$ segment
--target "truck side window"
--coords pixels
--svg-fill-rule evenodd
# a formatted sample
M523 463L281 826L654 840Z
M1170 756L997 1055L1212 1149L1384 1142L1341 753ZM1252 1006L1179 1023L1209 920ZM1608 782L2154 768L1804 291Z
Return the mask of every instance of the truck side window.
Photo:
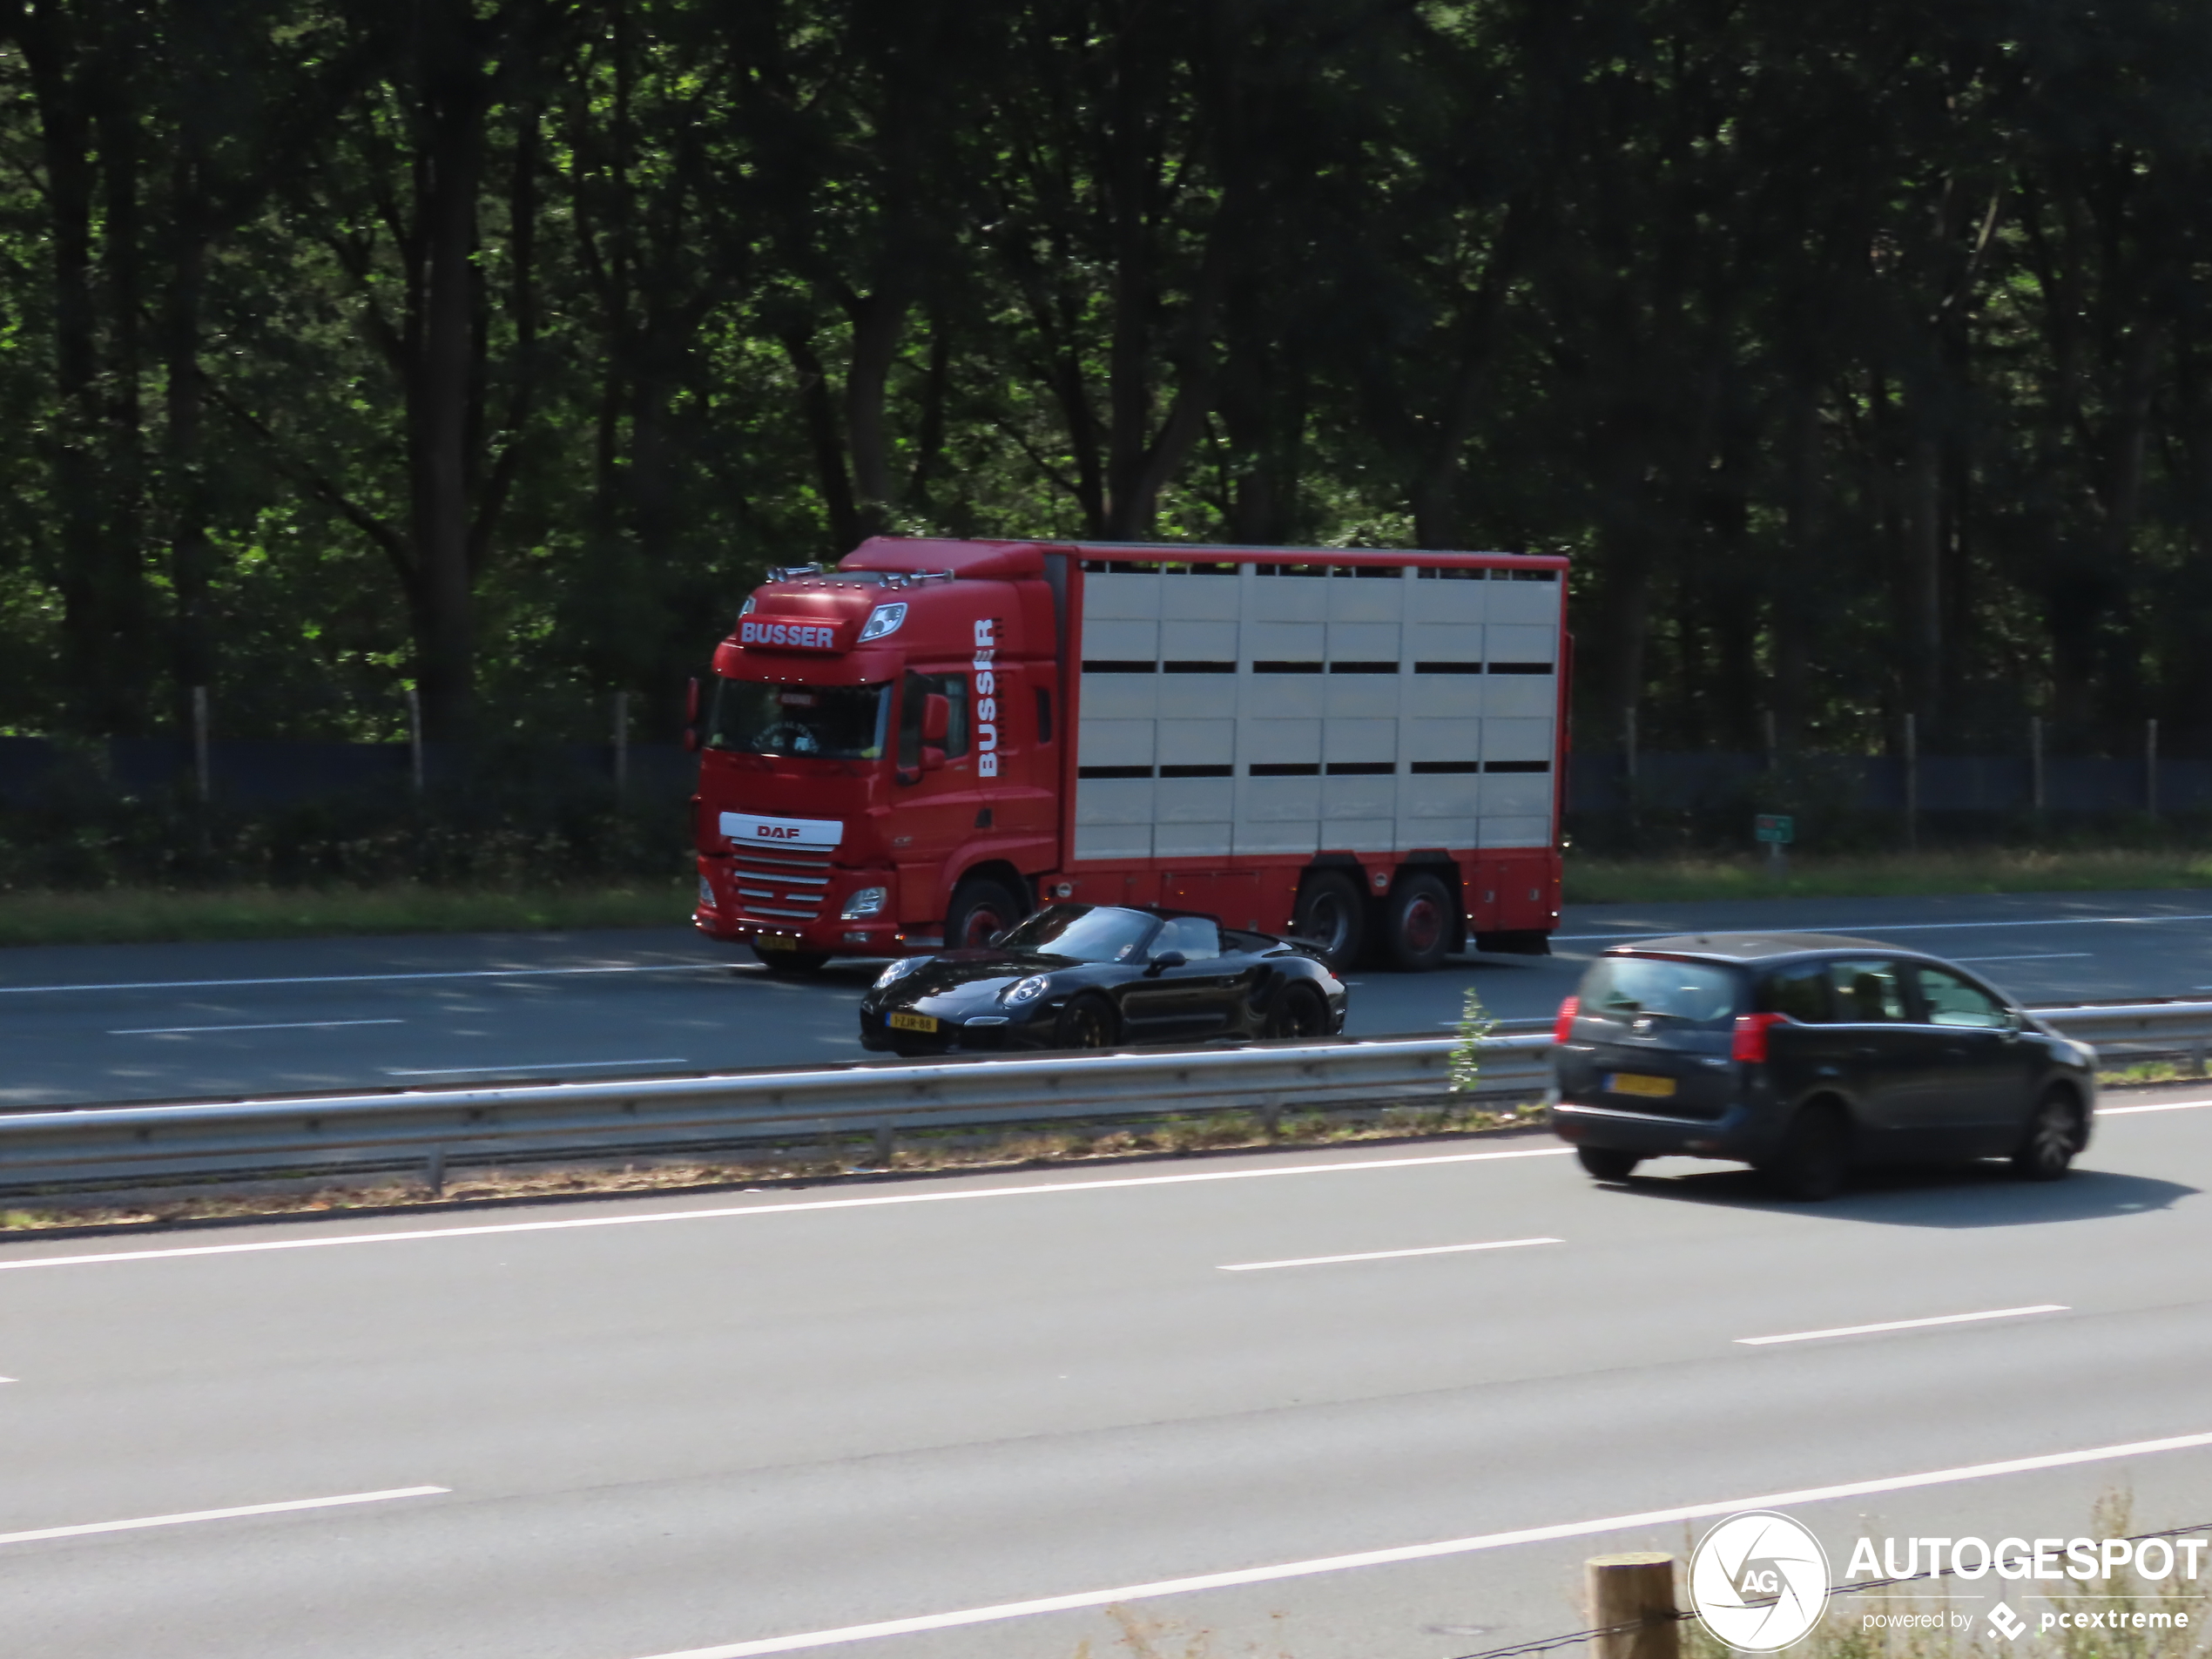
M966 674L927 674L908 673L901 688L898 765L910 771L921 765L922 714L925 697L933 693L945 696L951 706L944 752L948 760L968 754L970 744L969 680Z
M1035 691L1037 720L1037 742L1041 745L1050 743L1052 739L1052 713L1050 691L1042 688L1038 688Z

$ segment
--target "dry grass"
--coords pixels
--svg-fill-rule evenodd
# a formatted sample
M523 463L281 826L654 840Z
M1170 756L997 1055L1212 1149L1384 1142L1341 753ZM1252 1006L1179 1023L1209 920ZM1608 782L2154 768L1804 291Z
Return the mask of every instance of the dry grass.
M64 1194L11 1199L0 1211L0 1235L91 1227L146 1227L395 1210L432 1210L471 1204L819 1184L845 1178L987 1171L1211 1152L1479 1134L1538 1123L1541 1107L1389 1106L1361 1111L1285 1114L1272 1134L1258 1113L1232 1112L1171 1118L1128 1127L1036 1127L987 1134L947 1130L916 1135L895 1147L888 1163L876 1162L873 1140L863 1136L772 1150L739 1159L642 1161L615 1167L493 1169L456 1172L442 1192L418 1178L401 1177L278 1191L176 1188L126 1200Z

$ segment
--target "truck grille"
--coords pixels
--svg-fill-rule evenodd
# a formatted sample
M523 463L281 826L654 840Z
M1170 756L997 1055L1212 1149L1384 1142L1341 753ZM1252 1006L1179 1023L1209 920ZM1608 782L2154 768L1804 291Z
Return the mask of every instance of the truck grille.
M820 914L829 879L830 861L828 853L816 855L793 851L780 851L772 855L750 848L732 860L737 905L745 916L777 925L813 920Z

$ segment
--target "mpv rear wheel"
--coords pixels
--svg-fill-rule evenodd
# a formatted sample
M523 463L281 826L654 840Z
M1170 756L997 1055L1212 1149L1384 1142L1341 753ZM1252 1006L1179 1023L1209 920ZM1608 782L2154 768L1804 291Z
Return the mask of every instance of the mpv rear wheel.
M1844 1189L1849 1175L1850 1128L1841 1109L1832 1105L1822 1103L1802 1108L1790 1127L1778 1157L1765 1167L1765 1173L1785 1195L1801 1201L1817 1202L1834 1197Z
M1597 1180L1611 1183L1626 1182L1642 1160L1636 1154L1621 1150L1583 1146L1575 1149L1578 1161L1586 1172Z
M2067 1173L2072 1160L2083 1145L2080 1109L2070 1094L2061 1088L2052 1088L2042 1096L2020 1143L2012 1155L2013 1170L2023 1178L2040 1181L2057 1180Z

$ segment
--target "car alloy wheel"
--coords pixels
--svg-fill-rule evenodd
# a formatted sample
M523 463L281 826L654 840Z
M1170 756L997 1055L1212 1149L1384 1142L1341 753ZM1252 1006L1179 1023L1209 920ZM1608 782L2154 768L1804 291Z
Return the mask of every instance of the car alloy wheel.
M1302 1038L1325 1035L1327 1015L1320 995L1311 987L1301 983L1288 986L1270 1011L1264 1035L1273 1038Z
M2056 1180L2066 1175L2082 1143L2080 1110L2066 1090L2054 1088L2042 1095L2022 1141L2011 1159L2015 1171L2027 1179L2042 1181Z
M1083 997L1072 1002L1062 1011L1055 1026L1056 1046L1066 1049L1098 1050L1112 1047L1115 1021L1111 1008L1095 997Z

